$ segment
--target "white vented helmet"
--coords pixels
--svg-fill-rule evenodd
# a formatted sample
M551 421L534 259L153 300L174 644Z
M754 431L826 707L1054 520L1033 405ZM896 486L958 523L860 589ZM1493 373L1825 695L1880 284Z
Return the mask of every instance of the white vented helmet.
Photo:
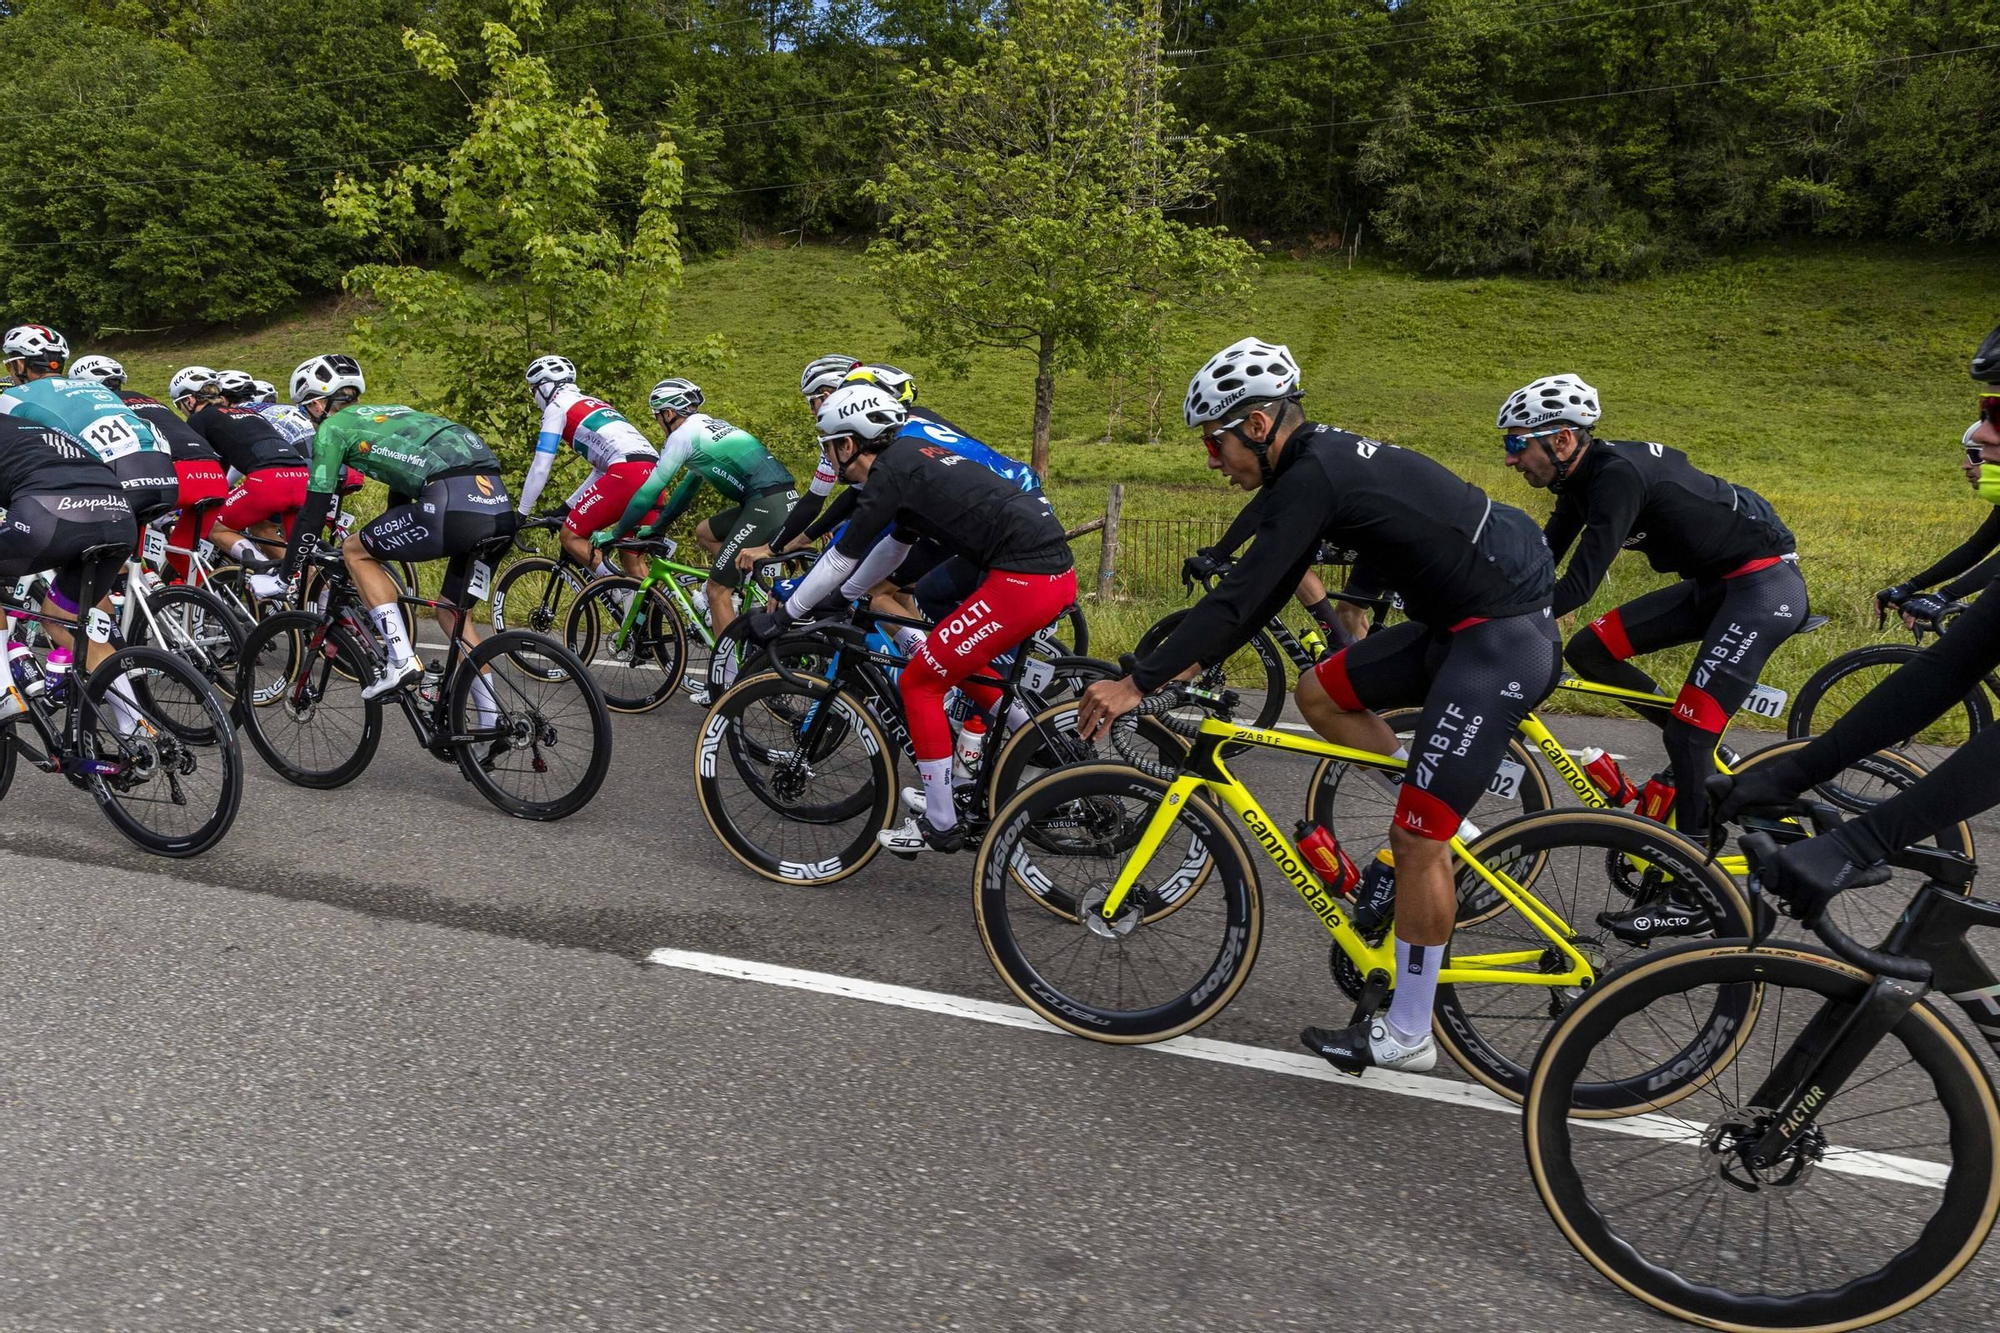
M228 403L240 405L251 400L255 392L255 381L248 373L240 370L229 369L217 372L214 378L214 387Z
M1590 428L1600 419L1601 411L1597 391L1573 373L1539 378L1509 397L1499 411L1496 424L1501 431L1528 431L1554 424Z
M886 389L871 383L854 383L837 388L821 405L816 414L816 427L822 442L830 437L852 435L866 446L884 444L893 439L908 419L907 409Z
M705 395L699 387L685 378L671 377L658 382L649 392L648 401L650 410L656 414L665 411L672 411L678 415L692 414L705 403Z
M79 358L69 369L70 377L89 379L115 390L121 387L127 377L125 369L113 358L98 353Z
M841 380L841 384L872 384L882 389L891 397L906 407L917 401L917 389L913 376L897 367L880 363L855 365Z
M1268 343L1255 338L1244 338L1213 356L1191 380L1184 404L1184 419L1191 429L1227 418L1238 404L1290 398L1301 393L1299 367L1286 345Z
M66 340L61 334L46 326L30 324L10 328L0 341L0 360L25 359L36 362L51 360L59 363L68 360L70 350Z
M213 385L218 373L208 367L196 365L182 368L171 377L168 387L169 399L176 402L189 395L197 395Z
M801 374L800 387L801 396L809 397L816 393L831 390L839 386L849 372L859 364L856 358L839 354L830 354L819 357L808 363Z
M343 390L351 389L358 393L365 392L365 381L358 363L353 357L342 354L327 354L312 358L300 364L291 375L289 385L292 401L299 405L329 397Z
M253 379L253 402L265 404L277 404L277 390L273 383L259 379Z
M525 381L530 387L536 402L545 405L562 385L575 383L577 370L572 362L561 356L549 355L534 359L525 372Z

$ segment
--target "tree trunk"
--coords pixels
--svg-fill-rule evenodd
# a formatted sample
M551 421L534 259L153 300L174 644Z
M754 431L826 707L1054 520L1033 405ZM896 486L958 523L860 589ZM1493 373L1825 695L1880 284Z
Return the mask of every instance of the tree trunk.
M1039 339L1032 440L1031 467L1046 482L1049 468L1050 433L1054 392L1053 362L1055 339L1053 333L1043 332Z

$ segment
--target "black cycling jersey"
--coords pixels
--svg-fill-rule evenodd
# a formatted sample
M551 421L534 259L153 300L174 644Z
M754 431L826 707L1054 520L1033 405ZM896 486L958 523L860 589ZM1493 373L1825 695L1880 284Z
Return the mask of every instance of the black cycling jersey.
M1960 600L1982 590L2000 571L2000 557L1984 559L2000 545L2000 508L1995 508L1964 543L1942 557L1927 569L1906 581L1912 591L1924 590L1944 581L1941 593L1949 600Z
M1759 494L1693 468L1682 451L1649 442L1595 440L1564 481L1544 533L1555 559L1560 561L1581 533L1583 542L1557 586L1551 609L1560 616L1578 608L1594 593L1620 548L1641 551L1655 570L1697 580L1717 579L1752 560L1791 553L1795 548L1793 535Z
M119 493L120 485L117 475L91 448L67 433L17 417L0 415L0 506L11 506L17 497L30 494L70 495L92 491Z
M1221 662L1284 605L1324 540L1358 553L1357 569L1400 591L1409 618L1443 631L1473 617L1500 618L1546 609L1554 582L1551 557L1533 520L1516 508L1491 500L1482 490L1421 454L1328 426L1307 423L1284 444L1249 551L1140 666L1132 679L1149 693L1195 662Z
M221 458L202 435L165 404L145 394L120 390L117 395L133 412L151 424L169 446L172 460L176 462L221 462Z
M939 445L900 438L877 454L850 521L835 550L858 561L892 525L904 536L925 537L989 570L1000 569L1021 573L1058 574L1073 566L1066 535L1042 491L1023 491L980 463Z
M268 419L249 406L226 404L211 404L200 409L188 419L188 424L205 439L231 468L246 475L265 468L306 466L310 461L304 445L289 443Z

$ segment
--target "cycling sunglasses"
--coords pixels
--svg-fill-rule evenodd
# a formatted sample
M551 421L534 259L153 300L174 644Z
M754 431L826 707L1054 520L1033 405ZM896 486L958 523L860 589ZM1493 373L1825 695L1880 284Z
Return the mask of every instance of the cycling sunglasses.
M1202 435L1202 441L1211 459L1220 462L1219 434L1235 430L1247 420L1246 417L1214 427L1212 432L1205 431Z
M1560 433L1568 427L1558 427L1522 434L1503 434L1502 441L1505 452L1510 456L1517 455L1526 449L1531 441Z

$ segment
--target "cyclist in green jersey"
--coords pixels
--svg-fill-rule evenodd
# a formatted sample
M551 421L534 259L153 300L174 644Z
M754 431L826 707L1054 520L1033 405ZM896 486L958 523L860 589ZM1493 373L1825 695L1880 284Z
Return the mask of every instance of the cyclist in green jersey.
M742 580L736 557L744 549L767 544L799 497L791 474L755 437L725 421L698 411L705 399L701 389L686 379L668 378L653 387L648 402L666 435L657 464L617 522L593 535L592 544L601 547L621 538L658 503L661 493L685 466L686 473L668 497L657 521L643 530L643 536L663 531L683 512L704 481L734 503L697 525L696 538L712 559L706 591L711 626L719 636L736 618L731 596Z
M460 424L399 405L365 405L357 402L366 382L355 359L335 353L302 362L291 377L292 398L316 425L305 504L293 529L282 575L294 579L308 540L314 542L330 517L346 466L388 486L389 508L346 538L341 552L390 656L362 693L370 699L420 677L422 670L399 613L396 586L380 562L384 557L420 562L451 557L439 598L462 606L470 571L469 553L482 542L513 532L517 524L496 456L475 433ZM479 726L493 726L498 710L484 675L472 689ZM478 642L470 617L438 609L439 625L471 646Z

